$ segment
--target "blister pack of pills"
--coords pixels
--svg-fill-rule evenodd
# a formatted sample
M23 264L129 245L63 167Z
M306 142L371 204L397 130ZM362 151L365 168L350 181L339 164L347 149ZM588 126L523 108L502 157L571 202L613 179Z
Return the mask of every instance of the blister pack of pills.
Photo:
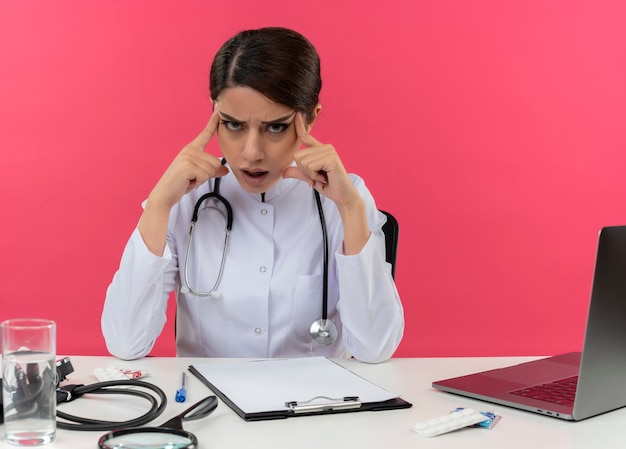
M464 408L442 416L424 421L418 422L412 426L412 430L423 436L432 437L457 430L466 427L488 420L488 418L481 413L468 408Z
M490 429L494 427L498 422L500 420L501 416L494 413L495 412L484 411L480 411L480 414L484 415L487 419L484 421L474 424L473 427L477 427L485 429ZM460 411L464 409L460 407L454 411Z
M114 366L111 366L106 368L98 368L94 369L93 373L101 382L115 380L121 380L138 379L149 375L146 370L135 370L121 369Z

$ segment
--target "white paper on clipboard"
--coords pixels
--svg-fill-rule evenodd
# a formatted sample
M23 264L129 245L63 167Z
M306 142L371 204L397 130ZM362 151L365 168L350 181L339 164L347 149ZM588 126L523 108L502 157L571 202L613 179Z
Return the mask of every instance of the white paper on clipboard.
M318 397L333 398L358 397L361 402L379 402L399 398L398 394L392 393L368 381L339 365L324 357L308 357L304 358L250 361L219 362L193 365L195 369L234 403L245 413L255 413L288 409L286 402L306 402Z

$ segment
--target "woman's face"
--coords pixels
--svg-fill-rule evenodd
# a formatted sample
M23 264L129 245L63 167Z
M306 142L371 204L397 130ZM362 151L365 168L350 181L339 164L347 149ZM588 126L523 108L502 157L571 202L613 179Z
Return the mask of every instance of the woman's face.
M300 147L295 128L296 111L286 106L275 103L250 87L234 87L223 90L214 105L220 117L217 133L217 139L223 155L227 161L231 171L245 190L251 193L262 193L267 191L281 179L283 171L291 165L295 153Z

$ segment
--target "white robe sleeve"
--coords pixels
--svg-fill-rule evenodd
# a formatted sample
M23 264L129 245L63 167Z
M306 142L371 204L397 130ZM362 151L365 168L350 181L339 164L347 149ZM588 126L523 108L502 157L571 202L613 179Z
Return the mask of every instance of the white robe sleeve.
M166 313L169 294L174 287L176 268L173 263L172 254L167 244L162 258L152 254L146 246L138 230L135 229L124 250L119 268L108 288L101 318L101 325L108 351L116 357L127 360L140 358L148 354L152 348L166 321Z
M404 314L401 302L391 271L391 265L385 261L385 238L382 228L386 218L376 207L373 198L361 179L354 178L353 182L365 201L371 234L366 244L359 254L347 256L341 253L341 249L335 254L340 298L337 307L341 316L344 344L351 355L362 362L375 363L384 361L391 357L399 345L404 334Z
M385 261L384 236L382 242L373 233L361 253L351 256L336 254L338 268L340 299L338 306L342 318L344 342L348 351L357 359L364 362L375 363L384 361L391 357L397 348L403 336L404 326L403 310L397 289L391 275L391 266Z

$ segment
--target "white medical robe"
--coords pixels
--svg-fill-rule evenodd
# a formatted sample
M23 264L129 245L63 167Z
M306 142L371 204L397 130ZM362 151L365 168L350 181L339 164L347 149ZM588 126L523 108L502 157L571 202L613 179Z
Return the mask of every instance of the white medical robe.
M199 297L181 291L190 222L198 198L213 189L213 179L186 195L171 211L166 248L161 258L150 253L136 228L127 244L118 269L107 292L101 320L103 332L109 352L122 359L136 359L150 352L166 321L167 302L173 290L176 294L176 343L178 356L201 357L298 357L302 356L353 357L359 360L373 363L385 360L394 353L403 335L404 321L402 305L385 256L385 240L381 228L385 221L361 178L350 174L351 180L365 201L371 236L360 254L348 256L342 254L343 228L335 203L321 195L328 232L329 250L328 316L339 328L339 337L332 345L322 346L312 341L308 329L322 314L323 266L323 241L320 221L312 189L305 182L284 178L263 196L244 191L234 176L229 174L221 179L220 193L231 203L234 219L217 297ZM190 286L199 291L209 291L216 281L223 253L225 229L224 207L212 199L204 203L195 228L188 266Z

